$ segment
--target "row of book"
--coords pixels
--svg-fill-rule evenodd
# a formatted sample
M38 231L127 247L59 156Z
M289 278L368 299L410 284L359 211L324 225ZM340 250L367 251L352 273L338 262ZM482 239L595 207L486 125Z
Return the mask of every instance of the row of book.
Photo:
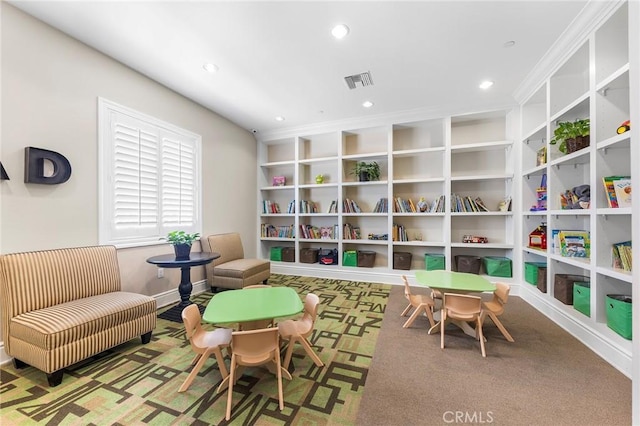
M626 241L618 243L612 245L612 267L615 268L620 269L631 272L632 270L632 241Z
M266 238L294 238L294 225L276 226L269 224L261 224L261 237Z
M337 200L333 200L330 205L328 209L327 208L327 213L338 213L338 204Z
M360 227L356 227L348 223L346 223L343 227L343 238L346 240L358 240L362 238L361 233Z
M399 225L395 224L393 225L392 234L392 240L395 241L409 241L409 238L407 230L403 225Z
M301 200L300 203L300 213L319 213L318 206L315 202L306 200Z
M374 208L373 213L387 213L388 211L388 199L386 198L381 198L376 204Z
M409 213L416 213L417 211L416 206L410 198L405 200L405 199L398 197L394 197L394 212Z
M270 200L263 200L262 207L262 213L265 214L276 214L281 213L280 209L279 204Z
M607 176L602 178L608 205L611 208L631 207L631 180L630 176Z
M476 197L475 199L470 196L461 196L452 192L451 201L451 212L488 212L490 211L486 206L480 197Z
M309 239L335 239L338 234L338 225L336 224L331 227L319 227L311 225L305 224L301 224L299 228L300 228L300 238Z
M343 202L343 212L346 213L361 213L361 209L355 201L348 198L345 198Z

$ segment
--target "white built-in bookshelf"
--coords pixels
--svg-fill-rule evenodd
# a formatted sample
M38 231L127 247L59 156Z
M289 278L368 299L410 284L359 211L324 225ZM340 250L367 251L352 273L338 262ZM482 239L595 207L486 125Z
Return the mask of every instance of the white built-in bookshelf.
M294 238L260 238L260 256L268 258L272 247L295 247L296 261L291 264L283 262L275 267L313 274L371 274L390 277L382 280L397 278L399 271L393 269L394 252L412 253L411 270L425 269L425 253L445 255L447 268L455 269L454 263L456 255L492 256L511 257L514 249L514 212L497 209L501 200L512 196L515 158L512 150L515 125L511 109L428 119L363 128L347 129L311 135L302 134L280 139L261 141L260 203L266 200L279 203L281 212L295 199L296 210L294 214L260 214L260 225L269 224L276 227L293 225L297 231ZM306 248L338 249L339 255L338 266L300 263L300 250ZM342 253L347 250L375 251L375 262L372 268L341 266ZM473 198L480 197L490 211L451 212L451 193ZM378 162L381 169L380 181L360 182L352 172L355 162ZM301 225L322 228L334 227L341 231L331 239L305 239L300 230ZM415 207L422 197L430 205L426 212L394 210L394 199L410 200ZM300 200L311 201L318 207L318 213L301 213ZM485 236L489 242L485 244L463 243L463 235ZM405 241L393 241L393 226L403 228L407 237ZM359 229L361 238L356 240L342 233L346 226ZM343 200L353 200L361 212L350 212L344 205ZM376 212L375 208L383 198L388 201L387 212ZM286 186L272 186L275 176L285 176ZM430 211L439 198L442 206L439 211ZM329 208L337 200L338 212L329 213ZM317 184L315 177L322 174L325 182ZM369 234L379 237L386 235L387 239L368 239Z
M521 285L520 295L578 337L626 374L631 376L633 343L607 327L606 296L612 294L632 295L632 283L639 274L612 268L612 244L632 239L632 208L609 208L602 180L604 176L637 174L637 164L633 167L630 147L632 131L617 135L617 127L630 117L628 9L624 2L618 7L539 87L521 106L521 161L522 203L521 224L522 258L524 262L546 262L547 293L543 293L536 286L525 283ZM554 279L557 274L573 274L587 277L590 281L590 317L554 298ZM569 154L559 152L557 145L549 145L558 122L570 121L589 118L591 127L590 146ZM553 229L584 230L590 233L591 253L589 258L563 257L552 248L552 233ZM582 184L590 184L591 194L590 208L582 210L561 210L560 193ZM547 224L547 251L528 247L528 236L542 221ZM544 173L547 178L547 211L528 211L537 202L536 193ZM547 146L547 164L537 165L537 151Z

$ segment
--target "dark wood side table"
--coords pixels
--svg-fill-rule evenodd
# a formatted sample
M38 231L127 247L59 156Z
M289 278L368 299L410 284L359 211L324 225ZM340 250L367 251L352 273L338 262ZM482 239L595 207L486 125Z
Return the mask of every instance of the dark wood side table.
M193 303L190 299L191 293L193 288L190 277L190 272L192 267L205 265L220 257L219 253L209 253L198 252L191 253L188 259L176 259L175 254L169 254L154 256L147 259L147 262L163 268L181 268L181 280L178 289L181 300L179 304L160 314L159 317L171 320L178 322L182 322L181 315L182 310L187 306ZM205 308L199 306L201 312Z

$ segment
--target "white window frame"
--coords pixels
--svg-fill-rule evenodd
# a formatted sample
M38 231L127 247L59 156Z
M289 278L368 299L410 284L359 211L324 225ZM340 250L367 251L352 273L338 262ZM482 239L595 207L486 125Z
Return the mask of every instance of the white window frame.
M171 230L182 230L191 233L202 232L201 136L158 119L102 98L98 98L98 140L99 244L121 247L132 247L166 243L163 239ZM150 178L146 179L146 188L151 188L146 205L151 206L145 209L141 200L130 211L134 211L132 223L126 225L116 211L116 200L124 200L123 190L117 195L116 176L116 160L125 158L116 152L116 123L119 129L125 128L136 134L138 139L129 142L139 148L140 157L130 162L139 172L146 167L134 161L140 161L151 167ZM167 205L167 197L172 197L174 209L177 201L179 211L188 219L167 223L169 210L164 208L163 203ZM136 189L137 199L142 199L143 184L140 180ZM180 170L179 177L170 170L170 165ZM169 184L167 180L173 180L173 192ZM176 183L180 188L177 195L175 188ZM181 172L183 166L187 172Z

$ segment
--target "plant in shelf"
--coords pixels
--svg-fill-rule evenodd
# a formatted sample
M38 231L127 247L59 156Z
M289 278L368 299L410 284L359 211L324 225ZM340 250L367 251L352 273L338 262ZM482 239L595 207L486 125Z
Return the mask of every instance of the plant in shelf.
M168 233L167 237L164 237L168 242L174 246L175 255L178 260L184 259L188 259L190 254L191 248L194 241L200 237L200 233L187 233L184 231L172 231Z
M571 153L589 146L590 142L590 120L588 119L576 119L575 121L559 122L557 127L554 131L554 136L551 140L549 144L554 145L558 144L558 150L564 154Z
M369 163L361 161L362 162L356 162L352 172L358 179L358 181L375 181L379 180L380 176L380 167L378 163L374 161Z

